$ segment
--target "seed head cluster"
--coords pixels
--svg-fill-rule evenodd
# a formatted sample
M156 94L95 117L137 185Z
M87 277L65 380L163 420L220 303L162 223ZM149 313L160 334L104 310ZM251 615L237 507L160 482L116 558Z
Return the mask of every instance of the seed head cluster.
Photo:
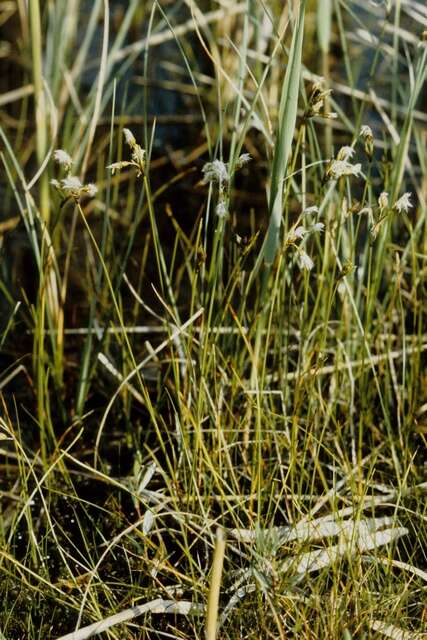
M55 179L51 180L51 185L53 186L66 198L70 197L78 201L82 196L94 197L98 190L97 186L93 183L83 184L77 176L71 175L71 168L73 164L73 160L66 150L58 149L53 152L53 157L56 163L65 170L67 175L63 178L59 180Z
M235 171L241 168L250 162L252 158L248 152L240 155L235 164L234 170L231 169L229 165L218 159L216 159L211 162L205 163L202 169L203 177L202 184L214 184L218 185L218 201L215 210L216 215L221 219L226 218L229 210L228 203L227 187Z
M124 127L123 133L126 143L131 148L131 161L119 161L107 166L107 169L111 170L112 176L117 171L119 171L124 168L134 166L137 170L137 177L145 174L145 158L146 154L144 149L137 143L134 134L128 129Z

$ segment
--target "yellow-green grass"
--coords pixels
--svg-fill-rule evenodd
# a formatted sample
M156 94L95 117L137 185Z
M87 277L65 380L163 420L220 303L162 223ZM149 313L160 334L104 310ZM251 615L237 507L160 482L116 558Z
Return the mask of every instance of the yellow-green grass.
M5 50L0 122L3 210L0 222L2 314L0 396L0 638L209 638L421 638L426 625L426 350L426 117L422 109L427 68L423 3L289 2L129 2L62 0L46 3L15 1L1 9L13 46Z

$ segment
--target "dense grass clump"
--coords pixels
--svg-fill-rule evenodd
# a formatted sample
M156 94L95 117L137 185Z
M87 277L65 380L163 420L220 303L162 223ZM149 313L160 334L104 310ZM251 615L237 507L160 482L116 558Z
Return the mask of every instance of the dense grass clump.
M0 24L7 25L0 63L1 198L0 467L0 638L195 638L220 639L299 638L421 638L426 627L426 441L427 390L426 224L427 162L426 139L427 13L422 2L278 1L209 2L37 0L3 2Z

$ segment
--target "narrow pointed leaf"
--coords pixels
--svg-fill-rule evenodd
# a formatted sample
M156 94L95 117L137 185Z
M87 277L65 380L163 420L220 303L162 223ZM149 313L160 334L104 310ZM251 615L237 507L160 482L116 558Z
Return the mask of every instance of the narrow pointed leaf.
M289 58L283 83L280 103L278 128L272 170L269 203L269 225L263 248L264 261L268 265L272 264L276 255L280 240L280 232L283 204L283 190L291 148L295 130L301 72L301 64L304 28L305 0L302 0L300 6L289 54Z

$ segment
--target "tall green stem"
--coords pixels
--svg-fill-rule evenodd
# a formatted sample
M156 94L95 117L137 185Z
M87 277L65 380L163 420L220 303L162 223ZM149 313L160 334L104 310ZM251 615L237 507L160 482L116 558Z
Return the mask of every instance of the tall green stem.
M39 0L32 0L29 4L29 10L32 56L32 65L36 115L36 144L37 160L41 164L46 157L48 135L47 130L47 119L46 104L43 85L42 50L42 43L40 9ZM50 214L49 197L49 182L47 173L44 171L40 178L40 190L39 203L41 216L44 222L48 223Z

